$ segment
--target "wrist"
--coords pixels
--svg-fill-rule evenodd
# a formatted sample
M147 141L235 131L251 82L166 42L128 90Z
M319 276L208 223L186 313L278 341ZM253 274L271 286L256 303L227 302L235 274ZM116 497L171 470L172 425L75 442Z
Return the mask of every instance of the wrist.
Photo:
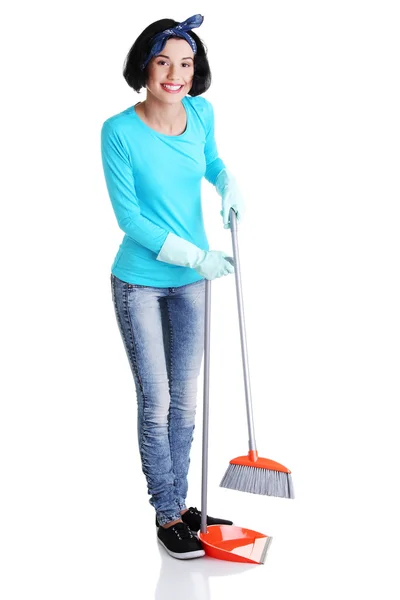
M155 259L159 261L193 268L203 262L207 254L207 252L201 249L194 244L170 232L167 237L159 253Z
M216 179L215 187L220 196L222 196L226 187L228 183L228 173L226 168L225 168L221 170Z

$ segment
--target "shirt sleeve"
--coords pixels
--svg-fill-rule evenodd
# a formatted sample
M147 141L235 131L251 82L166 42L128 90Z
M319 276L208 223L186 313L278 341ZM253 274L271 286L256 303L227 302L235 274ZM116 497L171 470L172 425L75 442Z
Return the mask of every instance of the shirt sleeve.
M214 186L218 175L222 169L226 168L225 164L222 159L218 155L218 151L215 138L214 111L211 102L206 100L208 107L208 132L206 136L205 150L206 166L205 178Z
M108 122L104 121L101 131L101 153L104 175L108 192L119 227L130 237L143 246L158 254L169 232L141 215L140 208L135 188L134 179L128 153L122 143L117 131Z

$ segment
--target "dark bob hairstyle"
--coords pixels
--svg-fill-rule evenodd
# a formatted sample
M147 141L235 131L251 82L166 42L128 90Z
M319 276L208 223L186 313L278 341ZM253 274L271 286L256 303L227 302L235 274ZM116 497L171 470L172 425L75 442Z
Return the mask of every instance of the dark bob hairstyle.
M147 65L145 69L141 70L140 66L144 61L151 49L152 45L151 40L154 35L166 29L170 28L179 24L179 22L171 19L161 19L151 24L140 34L129 51L124 63L123 70L123 75L129 86L139 93L142 87L146 87L147 79ZM191 29L189 34L194 40L197 46L197 51L194 56L194 71L192 87L189 92L189 96L197 96L207 91L211 84L211 73L207 57L207 50L204 44L198 36Z

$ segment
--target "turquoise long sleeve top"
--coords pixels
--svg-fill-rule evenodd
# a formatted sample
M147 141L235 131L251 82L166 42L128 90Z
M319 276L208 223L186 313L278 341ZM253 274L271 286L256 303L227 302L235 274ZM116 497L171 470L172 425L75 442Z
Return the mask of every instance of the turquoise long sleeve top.
M104 121L101 131L101 155L107 189L118 224L125 234L112 264L111 271L118 278L126 282L139 285L159 287L176 287L204 279L194 269L157 261L156 258L169 232L173 233L191 242L203 250L210 250L203 220L201 197L201 184L203 176L214 186L218 175L225 165L218 153L214 131L214 113L212 103L203 97L186 96L181 99L187 115L186 131L179 135L171 136L156 131L142 121L132 106Z

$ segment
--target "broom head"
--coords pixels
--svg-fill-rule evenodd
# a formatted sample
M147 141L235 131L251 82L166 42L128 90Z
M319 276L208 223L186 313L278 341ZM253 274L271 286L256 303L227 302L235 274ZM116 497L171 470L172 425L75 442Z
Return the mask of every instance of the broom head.
M247 456L240 456L231 460L227 470L219 486L235 490L264 495L288 498L294 498L294 490L291 475L291 471L281 464L273 460L259 457L257 451L251 449Z

